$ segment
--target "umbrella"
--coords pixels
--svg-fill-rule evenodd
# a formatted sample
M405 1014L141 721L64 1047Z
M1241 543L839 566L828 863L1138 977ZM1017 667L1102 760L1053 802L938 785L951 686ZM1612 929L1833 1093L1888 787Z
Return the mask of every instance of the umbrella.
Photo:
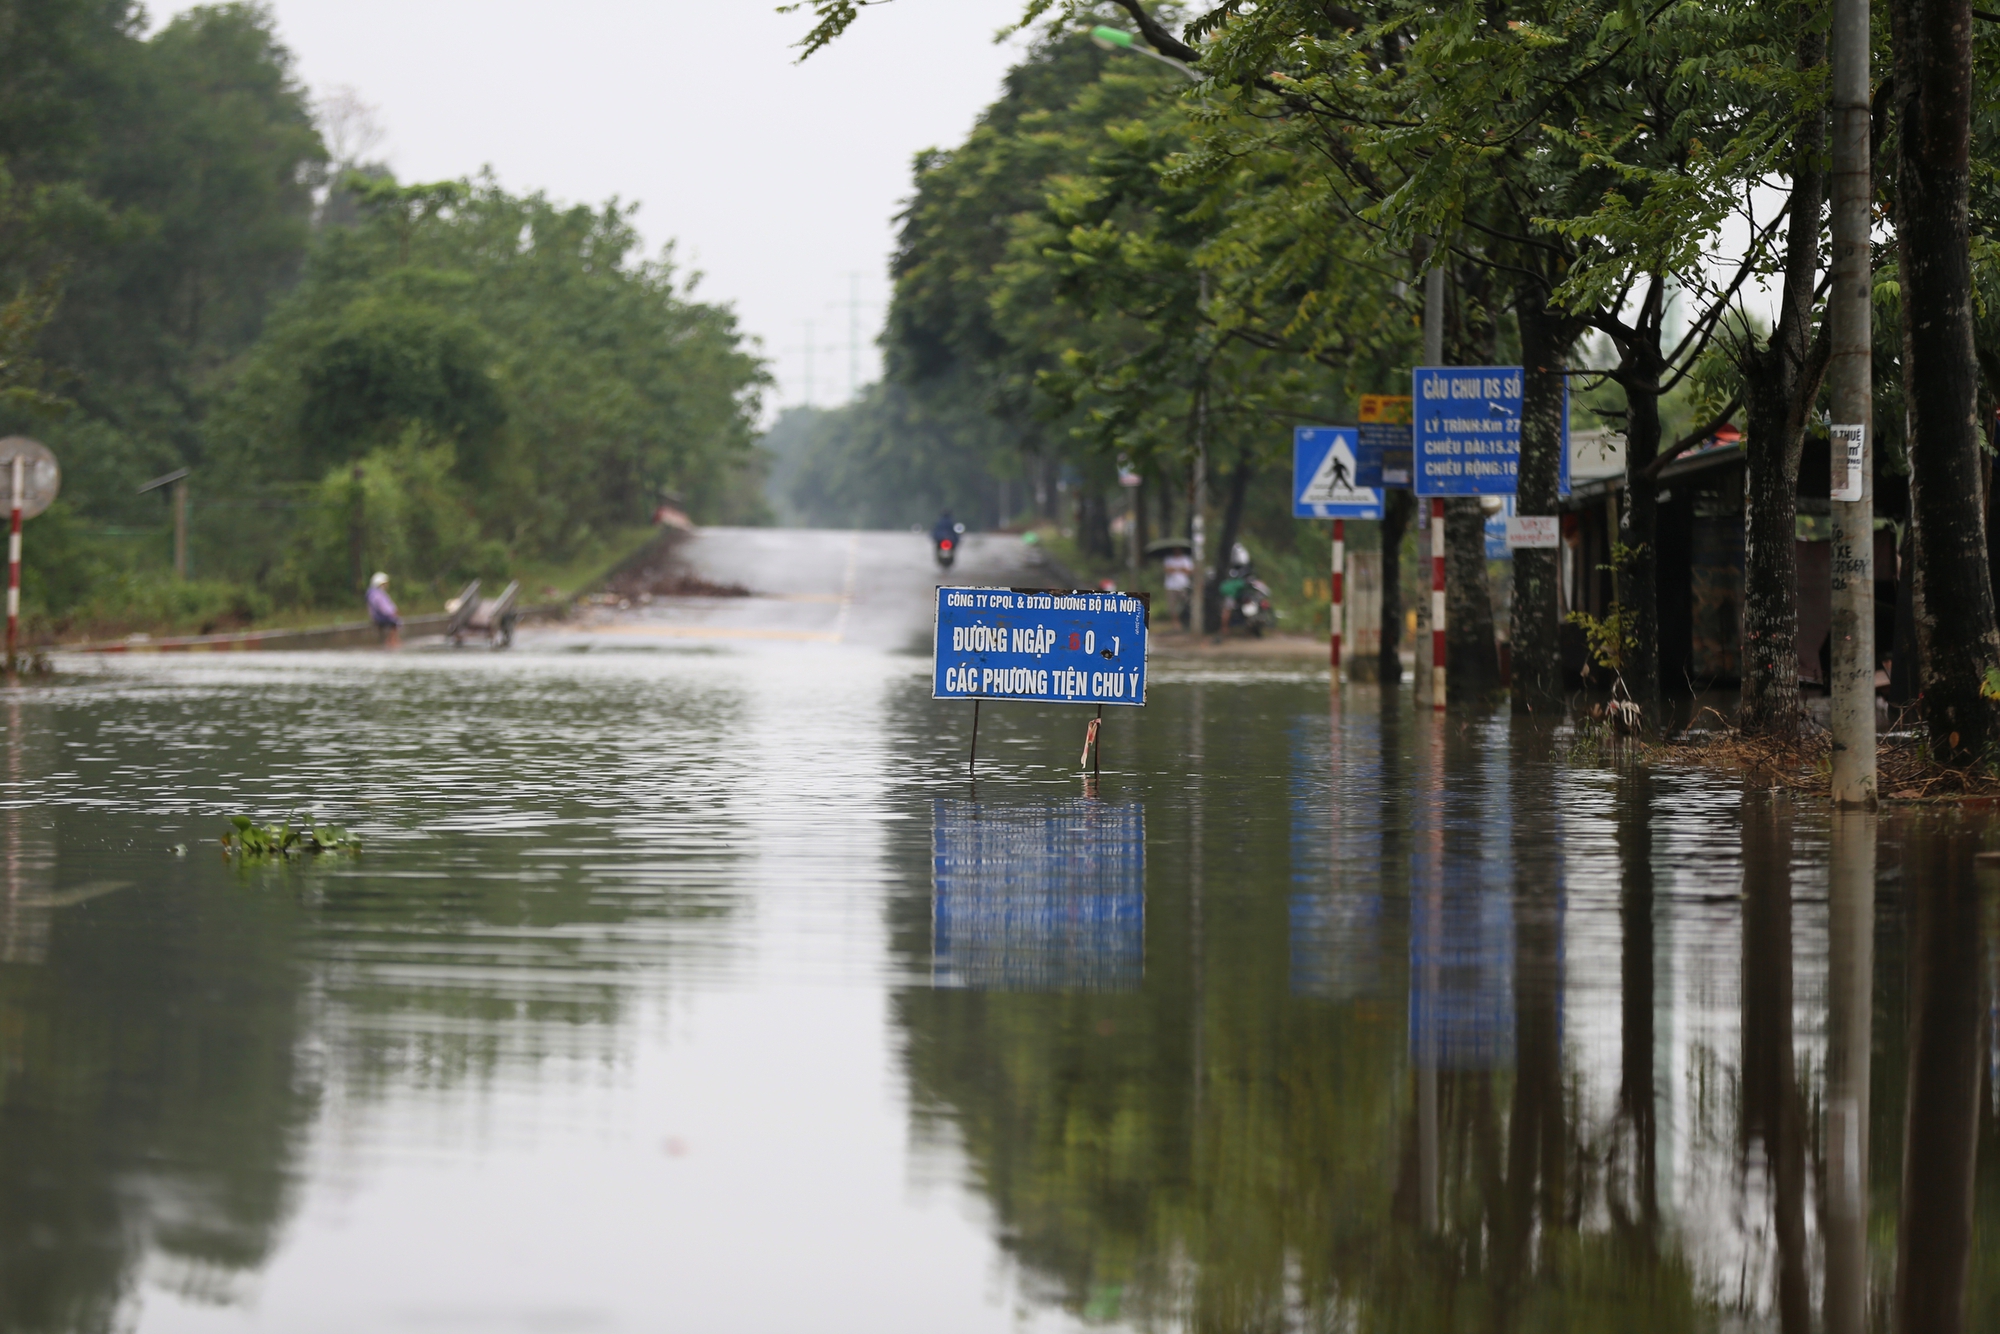
M1186 538L1161 538L1148 543L1145 550L1148 557L1157 557L1178 552L1192 554L1192 542Z

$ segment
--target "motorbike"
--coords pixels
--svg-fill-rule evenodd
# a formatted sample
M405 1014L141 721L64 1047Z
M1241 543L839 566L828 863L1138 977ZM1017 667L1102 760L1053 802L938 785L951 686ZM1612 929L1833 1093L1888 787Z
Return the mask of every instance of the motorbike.
M1228 581L1236 587L1224 587L1224 599L1229 621L1243 628L1253 637L1261 637L1266 630L1276 624L1277 616L1272 603L1270 587L1253 575L1238 581Z
M934 550L935 558L940 569L949 569L953 566L965 532L964 524L954 524L951 533L934 535Z
M1270 587L1257 577L1248 551L1240 543L1233 546L1230 562L1219 590L1223 607L1224 628L1234 625L1241 627L1254 637L1261 637L1267 628L1275 625L1277 618L1272 602Z

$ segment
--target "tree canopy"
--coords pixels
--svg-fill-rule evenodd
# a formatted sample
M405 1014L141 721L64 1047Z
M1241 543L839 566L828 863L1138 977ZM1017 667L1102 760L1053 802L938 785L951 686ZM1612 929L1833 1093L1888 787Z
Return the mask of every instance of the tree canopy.
M351 599L351 470L360 463L378 500L366 529L370 564L400 557L425 563L398 572L418 589L578 552L613 531L644 523L667 493L702 517L756 517L753 437L766 371L729 308L700 299L668 251L646 255L629 205L575 206L507 191L489 176L408 186L354 155L353 108L309 97L265 7L248 3L193 7L149 34L137 6L120 0L20 0L0 4L14 65L0 104L0 425L46 438L65 464L64 498L30 543L29 605L58 618L119 602L160 570L155 548L126 535L160 525L161 511L136 486L176 467L194 468L196 570L254 602ZM455 536L429 544L413 540L419 528ZM337 164L322 128L342 141Z

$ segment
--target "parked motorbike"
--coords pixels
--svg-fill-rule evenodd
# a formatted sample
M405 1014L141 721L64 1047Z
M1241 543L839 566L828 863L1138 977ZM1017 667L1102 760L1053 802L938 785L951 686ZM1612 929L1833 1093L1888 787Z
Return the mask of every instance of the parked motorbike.
M938 534L934 536L934 555L940 569L951 569L954 563L965 532L964 524L954 524L950 534Z
M1223 606L1224 629L1240 626L1255 638L1260 636L1277 621L1269 586L1256 576L1249 552L1239 543L1232 548L1230 562L1219 590Z
M1266 629L1276 625L1277 616L1272 603L1270 587L1261 580L1251 576L1239 581L1228 581L1237 585L1232 589L1225 585L1224 600L1229 612L1228 622L1244 629L1254 637L1261 637Z

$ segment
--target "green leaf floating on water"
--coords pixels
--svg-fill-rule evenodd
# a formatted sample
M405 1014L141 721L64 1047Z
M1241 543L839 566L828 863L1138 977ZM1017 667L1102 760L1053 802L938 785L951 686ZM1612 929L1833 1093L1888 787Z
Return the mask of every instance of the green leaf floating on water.
M359 853L361 840L341 826L308 822L297 826L289 815L283 824L259 824L246 815L230 816L231 830L223 834L220 840L226 855L239 857L246 861L284 860L303 855L317 855L334 852Z

